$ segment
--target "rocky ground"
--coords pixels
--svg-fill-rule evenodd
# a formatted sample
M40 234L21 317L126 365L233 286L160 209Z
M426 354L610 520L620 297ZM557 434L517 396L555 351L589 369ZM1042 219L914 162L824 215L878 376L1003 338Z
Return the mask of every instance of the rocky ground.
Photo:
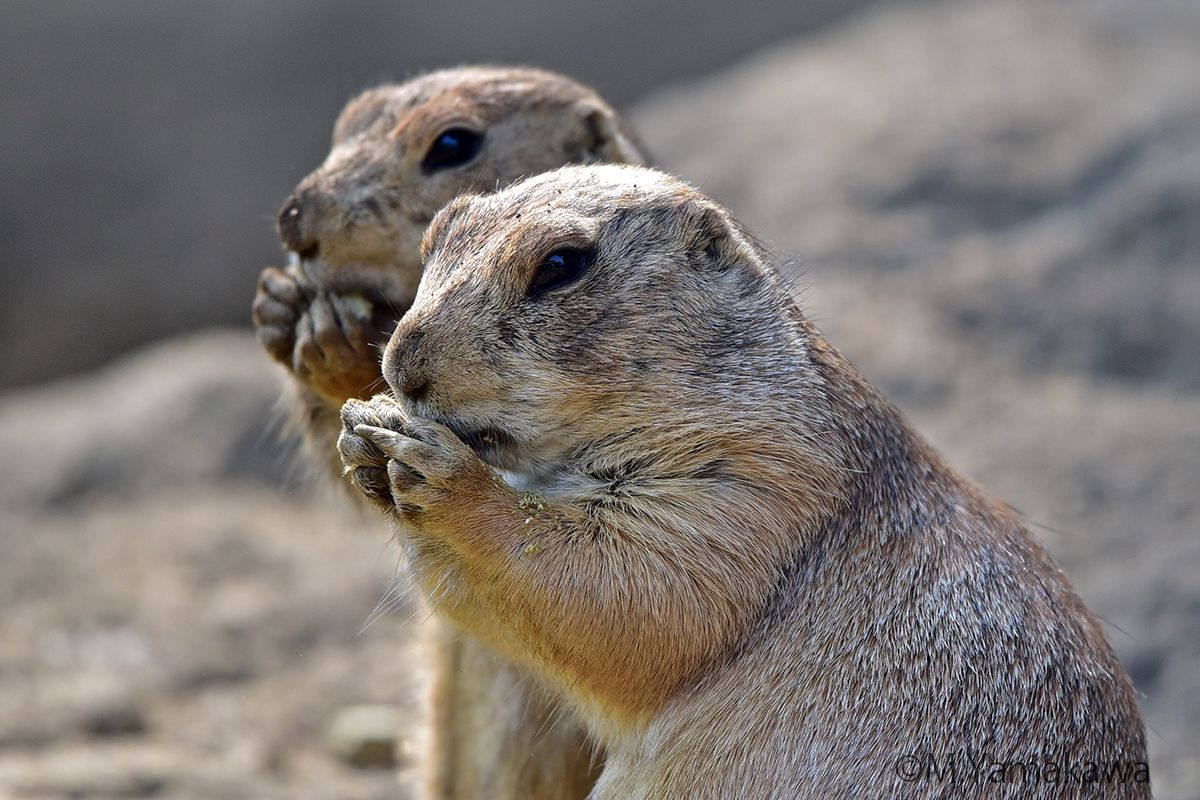
M398 788L392 770L359 770L334 757L327 742L338 711L361 704L391 704L411 715L415 666L408 650L411 608L396 577L397 558L382 524L358 516L344 497L304 480L287 450L274 445L278 377L248 331L209 333L151 348L98 374L7 397L0 407L4 528L0 541L0 602L8 611L0 621L0 791L23 797L396 797Z
M877 8L827 33L767 52L722 75L649 98L630 113L661 164L716 196L786 259L803 304L829 336L960 468L1017 506L1107 624L1109 636L1142 694L1157 798L1200 798L1200 303L1200 9L1195 2L985 0ZM410 653L414 619L385 529L306 477L293 452L277 444L274 405L281 379L246 331L230 329L164 342L98 372L0 396L0 643L0 797L400 797L394 770L353 768L334 753L327 740L340 710L361 704L386 704L411 717L418 669Z

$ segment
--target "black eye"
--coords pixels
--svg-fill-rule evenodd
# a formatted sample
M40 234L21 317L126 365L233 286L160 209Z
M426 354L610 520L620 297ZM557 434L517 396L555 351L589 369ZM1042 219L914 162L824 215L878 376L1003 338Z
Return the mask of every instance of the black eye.
M532 279L528 289L528 296L534 297L570 283L580 277L595 259L595 252L589 249L561 248L552 252L539 266Z
M483 138L482 134L463 127L453 127L442 132L431 145L422 162L423 169L429 172L455 167L466 163L473 159L479 151Z

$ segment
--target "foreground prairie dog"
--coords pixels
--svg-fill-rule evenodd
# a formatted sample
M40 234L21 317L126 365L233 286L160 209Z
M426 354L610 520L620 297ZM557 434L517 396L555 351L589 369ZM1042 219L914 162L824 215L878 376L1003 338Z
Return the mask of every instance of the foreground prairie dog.
M766 253L718 206L685 184L646 169L603 166L563 168L486 197L460 197L439 213L424 236L425 272L415 302L389 342L382 369L394 396L346 403L339 449L356 486L392 516L415 577L441 613L530 670L581 717L608 754L593 798L1149 797L1144 734L1131 687L1097 621L1010 509L952 470L819 334L798 310ZM1098 785L1088 763L1118 770Z
M288 268L263 271L253 309L257 335L269 354L288 370L294 392L288 403L313 456L340 477L342 465L335 448L342 404L350 398L367 398L383 387L379 358L395 324L411 304L421 273L419 242L430 219L442 205L464 191L491 191L523 177L573 162L618 161L645 163L646 158L626 124L596 93L564 77L534 69L471 67L432 72L402 84L377 87L350 101L335 125L332 150L324 163L301 182L281 210L278 230L292 261ZM424 648L435 680L429 690L426 746L420 755L423 794L447 800L569 800L587 795L602 758L585 739L578 725L538 693L524 673L461 633L430 620L423 627Z

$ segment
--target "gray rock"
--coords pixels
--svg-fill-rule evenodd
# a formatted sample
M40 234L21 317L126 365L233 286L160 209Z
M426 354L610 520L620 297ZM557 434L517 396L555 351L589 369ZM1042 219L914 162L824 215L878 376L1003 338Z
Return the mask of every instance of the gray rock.
M1200 39L1200 12L1194 2L992 1L893 7L870 14L829 35L769 51L717 79L651 98L632 113L633 120L663 164L726 203L761 236L799 260L805 278L818 286L814 304L844 328L842 309L822 308L821 286L851 279L870 290L856 302L890 303L895 296L915 298L944 335L965 339L982 351L1020 359L1025 368L1063 368L1129 380L1200 389Z
M64 379L39 388L7 393L0 402L0 508L74 508L100 496L127 497L192 481L245 481L282 485L297 474L296 458L281 443L279 417L275 409L283 386L280 375L248 332L221 331L191 335L146 349L92 375Z

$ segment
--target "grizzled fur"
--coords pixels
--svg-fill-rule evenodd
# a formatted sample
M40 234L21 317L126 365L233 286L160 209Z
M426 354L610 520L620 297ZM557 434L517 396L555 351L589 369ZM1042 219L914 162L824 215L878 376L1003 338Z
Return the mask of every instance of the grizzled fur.
M1133 778L1097 786L1066 770L1057 781L1021 774L969 773L967 759L1079 765L1146 762L1144 735L1131 687L1095 620L1057 567L1006 506L952 470L819 334L799 312L768 257L721 208L684 184L646 169L602 166L563 168L490 196L459 198L438 214L424 236L426 268L415 302L389 342L382 370L394 394L346 404L340 450L357 486L393 517L416 579L441 613L518 663L578 714L607 753L594 798L1149 797L1149 785ZM587 253L586 266L543 290L538 287L561 253ZM941 769L957 754L962 763L954 774L912 776L912 757Z

